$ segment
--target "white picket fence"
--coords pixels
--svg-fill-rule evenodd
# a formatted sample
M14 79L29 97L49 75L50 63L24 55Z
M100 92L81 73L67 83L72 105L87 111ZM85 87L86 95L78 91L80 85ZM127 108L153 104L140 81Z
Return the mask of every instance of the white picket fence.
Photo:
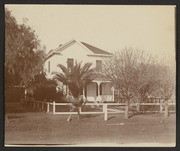
M165 107L165 103L161 102L159 103L133 103L129 105L134 106L138 107L137 108L138 113L139 112L143 112L150 113L153 111L147 111L149 110L144 111L140 111L140 106L160 106L160 110L158 111L159 110L155 111L152 112L156 113L162 113L165 111L163 110ZM176 106L176 103L174 102L170 102L166 105L169 106ZM168 112L172 113L176 111L174 110L169 110Z
M46 102L31 100L25 100L26 104L27 104L35 109L37 109L41 111L45 111L46 113L55 114L53 115L58 114L71 114L69 113L73 114L77 114L77 112L68 112L56 111L56 106L66 106L70 105L70 103L66 103ZM80 109L80 114L104 114L104 120L107 120L107 114L118 113L124 113L124 111L115 109L108 109L108 105L115 106L125 106L125 103L86 103L86 106L97 106L101 109L102 106L102 111L96 112L92 111L94 112L82 112ZM52 112L50 109L52 106Z
M102 111L87 111L81 111L80 109L80 114L104 114L104 120L106 121L108 118L108 114L121 113L125 113L126 107L126 103L86 103L85 107L86 106L98 106L98 108ZM46 102L31 100L25 100L26 104L33 107L35 109L39 109L37 110L43 111L47 113L54 114L54 115L57 114L65 115L66 114L77 114L77 112L72 112L66 111L68 112L61 111L57 111L56 108L58 106L67 106L70 104L68 103L62 103L50 102ZM130 106L135 106L137 107L137 111L139 111L140 106L155 105L160 106L160 110L159 111L155 111L153 112L158 112L162 113L167 114L171 112L175 112L175 110L171 111L168 111L168 109L165 109L165 106L169 106L173 105L174 106L176 105L175 102L172 102L165 105L165 103L138 103L130 104ZM108 108L108 106L117 106L121 108L116 109ZM153 111L144 111L147 113Z
M117 113L122 113L125 111L114 109L108 109L108 106L125 106L125 103L86 103L85 107L86 106L98 106L98 108L102 111L82 111L80 108L80 114L104 114L104 120L106 121L108 117L108 114ZM70 104L68 103L56 103L54 102L49 104L53 106L52 114L77 114L77 112L66 112L56 111L56 106L65 106Z

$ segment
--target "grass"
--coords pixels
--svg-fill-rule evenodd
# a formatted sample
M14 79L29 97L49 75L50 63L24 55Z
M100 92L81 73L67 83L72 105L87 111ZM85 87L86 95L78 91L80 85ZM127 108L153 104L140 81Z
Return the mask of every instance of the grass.
M5 145L20 145L24 144L29 145L35 144L38 145L42 144L61 145L69 145L102 146L107 146L111 145L116 146L150 146L148 147L157 146L174 146L175 144L176 126L175 121L176 115L172 113L169 118L165 119L163 114L143 114L132 116L128 119L124 119L124 114L108 114L108 121L104 121L103 115L82 115L82 119L77 120L77 115L72 115L72 122L66 122L68 115L55 115L39 112L34 112L25 110L27 112L11 113L6 114L9 120L9 123L5 123Z
M176 114L171 114L169 118L165 119L163 114L150 114L130 115L130 119L124 119L124 114L108 114L108 121L104 121L103 115L82 115L82 119L78 120L76 115L72 115L72 122L66 122L68 115L54 115L35 111L30 108L25 108L19 105L14 104L10 106L6 106L6 114L9 122L5 124L5 145L39 145L44 144L55 145L60 145L67 146L65 145L94 146L152 146L175 146L176 124Z

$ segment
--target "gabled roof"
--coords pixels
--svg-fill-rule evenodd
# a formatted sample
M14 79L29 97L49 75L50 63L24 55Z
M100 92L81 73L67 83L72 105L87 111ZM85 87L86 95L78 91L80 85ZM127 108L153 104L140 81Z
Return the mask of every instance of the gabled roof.
M91 45L84 42L81 42L82 44L94 53L97 54L101 54L112 55L112 54L108 52L103 50Z
M76 40L73 39L71 40L66 43L61 45L57 48L53 50L51 50L48 54L46 58L47 59L54 55L55 54L60 54L61 56L61 52L69 45L73 44L74 42L77 43L83 47L87 50L89 51L87 52L92 53L89 55L101 55L110 56L114 55L108 52L103 50L91 45L84 42L80 42Z

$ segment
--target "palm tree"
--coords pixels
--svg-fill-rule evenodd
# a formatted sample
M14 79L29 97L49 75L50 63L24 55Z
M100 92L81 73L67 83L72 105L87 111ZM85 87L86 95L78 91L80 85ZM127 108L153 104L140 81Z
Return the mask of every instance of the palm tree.
M55 79L61 82L65 85L68 86L69 90L71 94L74 98L78 98L82 93L84 87L93 80L95 71L94 68L91 68L92 64L93 63L85 63L82 67L82 62L79 63L75 62L75 65L70 68L68 68L61 64L58 64L58 67L62 70L61 74L60 72L53 72L54 76L55 74L54 79Z
M94 73L95 69L90 67L92 66L92 63L85 63L82 67L82 62L79 63L75 62L75 65L70 68L65 67L64 65L60 64L57 66L63 71L61 72L54 72L53 74L55 75L54 78L55 79L61 82L65 85L68 86L69 92L70 92L66 97L67 102L70 102L71 109L70 112L72 112L76 107L78 110L78 114L80 117L79 111L85 102L86 99L81 95L83 91L83 88L94 79L95 71ZM71 114L69 115L68 121L70 120Z

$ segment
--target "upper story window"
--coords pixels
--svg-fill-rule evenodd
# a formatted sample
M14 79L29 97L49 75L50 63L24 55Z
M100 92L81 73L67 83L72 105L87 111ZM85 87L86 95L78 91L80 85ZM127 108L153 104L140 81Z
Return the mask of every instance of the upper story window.
M48 61L48 72L50 72L50 61Z
M96 60L96 70L99 71L102 69L102 61L100 60Z
M67 68L70 69L74 66L74 59L70 58L68 58L67 61Z

